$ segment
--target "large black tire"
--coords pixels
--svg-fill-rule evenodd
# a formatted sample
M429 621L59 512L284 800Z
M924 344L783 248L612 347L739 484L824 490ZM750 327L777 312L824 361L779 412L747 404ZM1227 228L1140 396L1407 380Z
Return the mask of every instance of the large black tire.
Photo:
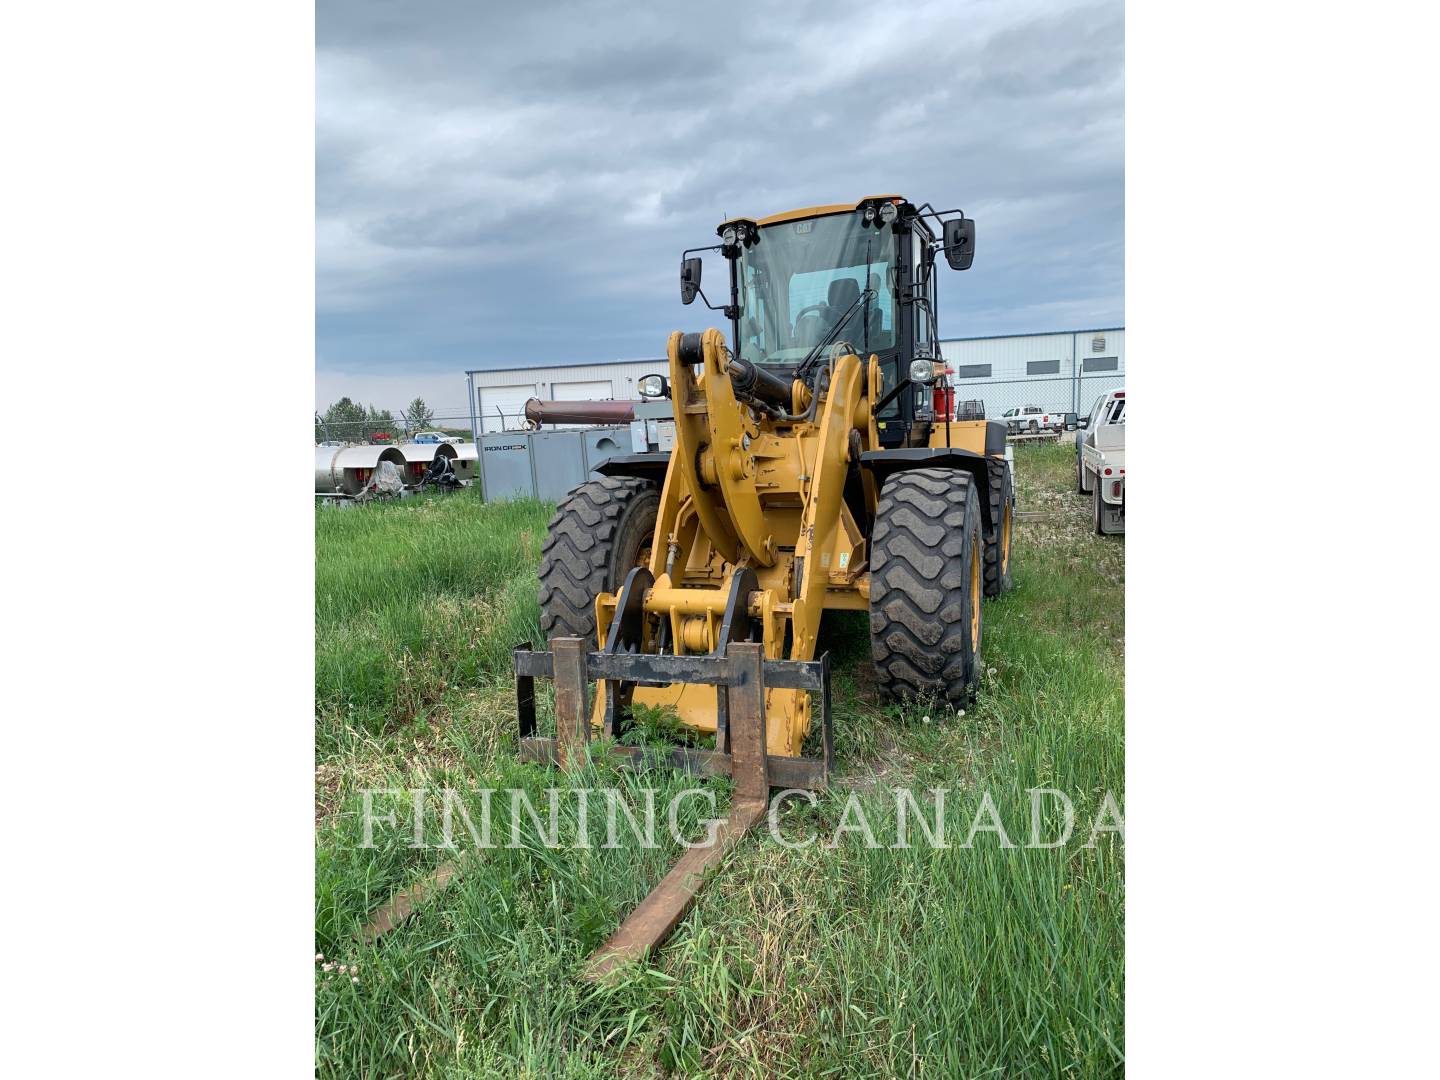
M581 484L564 497L549 524L539 571L541 627L547 641L556 636L582 637L590 649L596 648L595 599L602 592L617 592L629 570L636 565L642 552L652 544L660 497L653 483L633 478L602 477Z
M1076 483L1077 493L1083 495L1090 494L1090 489L1085 488L1085 472L1083 464L1083 450L1084 432L1079 432L1076 439Z
M989 478L989 495L991 527L984 532L984 597L997 597L1013 588L1011 557L1013 546L1015 497L1012 471L1008 462L992 460L988 464Z
M968 472L950 469L918 469L891 476L881 491L871 538L870 615L872 655L882 693L892 699L936 698L961 709L973 701L981 670L980 660L983 545L979 496Z

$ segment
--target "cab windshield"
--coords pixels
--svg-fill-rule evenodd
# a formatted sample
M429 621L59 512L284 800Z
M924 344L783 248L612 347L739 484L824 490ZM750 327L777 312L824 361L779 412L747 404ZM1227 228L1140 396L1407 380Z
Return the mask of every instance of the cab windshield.
M742 251L737 268L740 289L739 344L741 357L761 364L792 365L801 361L843 318L844 326L834 340L848 340L862 355L894 348L896 341L895 277L896 235L890 228L865 226L856 212L773 224L760 229L758 242ZM877 294L857 307L856 302L867 286Z

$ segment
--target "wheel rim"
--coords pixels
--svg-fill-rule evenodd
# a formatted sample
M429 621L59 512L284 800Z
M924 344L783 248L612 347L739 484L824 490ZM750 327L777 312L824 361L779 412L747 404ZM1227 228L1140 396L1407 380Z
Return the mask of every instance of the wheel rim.
M1002 522L1001 543L1001 552L1000 557L1002 573L1007 573L1010 555L1012 524L1012 506L1008 501L1005 505Z
M972 553L971 564L971 586L970 593L972 610L971 615L971 628L972 654L978 653L980 641L981 589L981 562L979 546L972 541L971 549Z
M613 570L614 580L610 583L609 592L618 592L630 570L637 567L648 568L654 552L655 537L653 530L640 539L633 558L627 559L625 550L616 550Z

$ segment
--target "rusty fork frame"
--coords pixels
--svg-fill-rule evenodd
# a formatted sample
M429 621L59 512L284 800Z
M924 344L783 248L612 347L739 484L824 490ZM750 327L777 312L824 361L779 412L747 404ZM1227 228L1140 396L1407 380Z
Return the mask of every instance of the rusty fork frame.
M581 639L556 637L549 652L533 652L528 641L513 649L519 728L519 758L524 761L563 766L574 741L587 742L591 733L587 683L600 680L658 686L689 682L716 686L723 695L714 750L678 747L666 749L612 745L608 751L626 767L642 769L663 765L696 775L735 776L732 749L738 724L728 705L735 700L734 689L754 666L759 663L760 713L764 713L763 688L784 688L810 691L820 697L822 757L764 755L772 785L817 790L827 788L834 761L829 655L811 661L767 660L756 642L731 641L721 655L670 655L586 652ZM535 678L554 679L557 738L536 736Z
M725 698L725 730L718 730L716 751L677 748L668 751L613 745L608 750L624 765L638 770L662 764L700 775L730 775L735 786L731 810L709 845L690 847L663 879L587 962L586 977L598 981L656 948L669 936L697 895L707 876L767 813L770 785L816 789L827 786L833 760L828 653L815 661L766 660L760 643L734 641L721 655L687 656L586 652L581 638L554 638L549 652L531 652L528 642L514 650L521 759L571 767L584 759L592 727L586 685L600 679L655 685L685 682L715 685ZM820 695L823 758L773 756L766 751L765 687L805 689ZM536 737L534 679L547 676L555 682L556 739Z

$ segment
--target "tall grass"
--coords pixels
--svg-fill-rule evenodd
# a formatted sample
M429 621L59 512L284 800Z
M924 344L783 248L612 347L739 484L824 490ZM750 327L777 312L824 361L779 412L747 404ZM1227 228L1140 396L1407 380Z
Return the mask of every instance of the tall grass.
M359 963L358 982L317 970L317 1059L323 1076L1110 1076L1123 1070L1123 845L1108 832L1087 848L1088 830L1106 791L1123 798L1123 543L1089 534L1087 502L1068 495L1066 447L1021 446L1017 458L1022 508L1056 509L1055 519L1018 526L1014 592L985 606L985 685L980 704L960 717L875 701L864 616L827 616L821 643L835 659L837 744L844 782L813 805L793 801L784 813L784 835L832 837L852 789L881 843L894 843L895 785L927 805L926 788L947 787L947 839L959 845L987 791L1016 848L983 831L969 848L868 848L860 835L843 833L837 846L787 850L763 832L738 848L653 963L604 988L577 978L585 957L662 875L679 852L669 839L650 851L623 832L619 848L546 849L525 821L522 847L463 854L456 882L372 948L352 939L368 912L452 853L410 849L408 788L522 788L540 807L546 786L616 787L633 806L652 788L660 805L693 782L665 770L636 776L598 759L571 776L515 763L508 648L536 632L535 570L548 508L535 504L485 506L467 495L317 514L317 947L330 962ZM1060 788L1076 802L1076 832L1062 849L1029 849L1030 787ZM360 791L393 787L399 827L376 832L376 848L361 849ZM508 807L497 802L494 835L508 837ZM699 806L684 803L687 834L699 834ZM562 839L578 827L568 802L562 804ZM722 814L729 783L711 780ZM1047 838L1058 825L1053 811L1042 818Z
M339 734L332 720L343 710L347 723L375 735L440 703L448 690L496 676L508 677L510 648L519 641L538 637L537 570L540 548L551 507L532 501L482 505L477 493L467 492L399 503L316 509L316 698L321 711L319 746L333 746Z

